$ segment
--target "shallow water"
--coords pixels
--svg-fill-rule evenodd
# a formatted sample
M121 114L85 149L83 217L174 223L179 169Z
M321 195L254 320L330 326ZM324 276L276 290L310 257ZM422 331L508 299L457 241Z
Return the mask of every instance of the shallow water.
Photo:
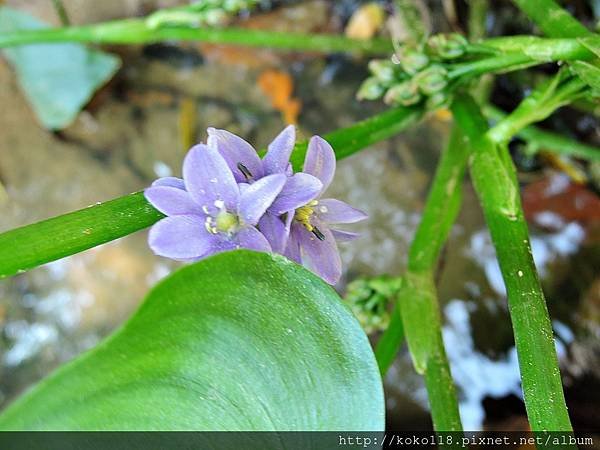
M377 111L380 106L359 104L352 98L365 73L363 61L339 57L291 56L262 51L234 50L185 44L180 46L117 47L125 62L121 72L69 129L56 136L39 128L7 65L0 62L0 91L0 130L0 177L8 195L0 204L0 232L144 188L157 176L178 175L185 148L182 137L188 119L202 141L208 126L226 128L241 135L263 149L285 124L256 82L263 71L276 68L293 75L296 96L303 104L298 127L304 138L346 126ZM0 408L61 363L90 348L130 316L150 287L179 265L151 254L146 245L146 230L136 234L0 282ZM517 365L502 280L472 187L466 183L463 209L443 258L438 287L446 321L444 336L453 371L461 396L461 412L466 429L507 423L516 428L524 425ZM371 220L356 227L364 237L341 248L346 269L344 283L361 275L398 274L404 270L409 243L419 221L428 186L450 124L432 117L424 124L340 162L330 194L367 211ZM580 396L582 382L599 385L600 299L598 223L577 223L551 213L540 216L532 230L533 251L547 292L567 388L572 413L584 415L594 405L593 400ZM429 427L425 390L404 349L386 379L388 421L394 429ZM306 28L329 23L323 2L314 2L303 16L312 18ZM555 188L560 190L563 175L549 174ZM191 105L192 118L182 120L183 105ZM500 414L504 400L512 398L505 417ZM42 18L49 13L44 9L36 10Z

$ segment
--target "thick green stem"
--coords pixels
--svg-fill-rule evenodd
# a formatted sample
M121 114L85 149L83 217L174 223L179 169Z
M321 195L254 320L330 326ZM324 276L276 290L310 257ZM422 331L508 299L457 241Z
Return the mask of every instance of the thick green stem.
M381 336L374 350L375 356L382 376L383 378L391 366L402 344L404 337L404 330L400 311L397 305L396 305L391 315L390 323L385 331Z
M586 27L570 15L567 11L563 9L553 0L513 0L514 3L534 22L539 26L543 33L549 36L560 37L577 37L584 36L591 33Z
M583 41L576 39L564 39L542 38L531 36L517 36L494 38L481 41L478 47L486 48L492 52L491 56L471 61L454 64L449 68L449 78L454 79L466 76L472 77L484 73L499 73L517 70L544 63L552 62L595 59L597 55L590 49L600 45L600 36L595 35Z
M489 8L489 0L468 0L469 11L468 20L468 34L471 41L479 40L484 38L486 34L487 15Z
M0 235L0 278L22 272L36 266L68 256L132 233L149 226L164 217L146 201L142 193L136 193L91 206L81 210L8 231Z
M465 143L472 149L470 170L476 192L479 198L495 248L507 291L509 306L519 361L525 403L532 431L572 431L565 402L555 348L551 323L532 255L528 231L522 208L514 167L509 158L501 156L507 153L506 147L501 147L487 135L488 126L478 107L469 98L460 98L454 103L453 110L455 118L469 140Z
M401 314L406 338L416 371L424 375L435 429L439 431L458 431L462 430L455 390L444 348L441 330L441 315L434 280L439 255L458 213L462 197L461 187L468 158L468 153L459 130L454 129L447 149L442 155L436 171L420 224L417 230L409 251L408 269L398 297L398 304Z
M595 57L594 53L590 48L600 44L600 36L594 35L587 37L583 40L576 38L548 38L524 35L526 36L509 36L490 38L480 42L479 46L483 46L491 51L493 50L500 54L522 53L537 61L543 62L547 62L563 60L570 60L591 59Z
M413 362L416 371L424 376L434 428L438 432L462 431L456 392L446 355L442 338L441 328L442 322L433 275L431 271L427 270L422 272L410 271L406 274L398 298L406 338Z
M442 156L432 183L429 197L424 210L422 220L417 230L409 256L409 266L418 271L430 271L435 274L440 251L445 242L460 207L461 199L461 185L467 161L467 154L459 149L460 141L458 137L453 135L453 142ZM404 338L404 331L398 305L394 310L391 322L377 344L375 352L382 375L386 374Z
M12 275L127 235L151 225L163 217L145 199L142 193L136 193L74 212L5 232L0 235L0 278ZM422 113L419 108L395 108L345 128L335 131L324 136L336 150L336 157L340 159L350 155L376 142L390 137L412 124L420 118ZM296 168L300 168L306 151L307 143L300 143L296 148L292 157Z
M384 54L394 51L391 42L385 39L359 40L336 35L292 33L230 27L224 28L162 25L158 27L149 27L145 19L127 19L85 26L29 30L0 34L0 47L4 47L43 42L79 42L113 44L131 44L148 43L171 40L176 41L198 41L219 44L229 44L256 47L265 47L285 50L331 52L361 52L371 54Z

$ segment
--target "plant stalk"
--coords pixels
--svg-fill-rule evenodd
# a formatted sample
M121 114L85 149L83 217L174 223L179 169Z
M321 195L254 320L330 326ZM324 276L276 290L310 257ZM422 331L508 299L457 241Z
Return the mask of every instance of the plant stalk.
M231 27L224 28L163 25L158 27L150 27L144 19L126 19L90 25L70 27L29 30L7 33L0 33L0 48L24 44L62 42L74 42L104 44L137 44L167 41L198 41L217 44L226 44L256 47L266 47L276 49L295 51L339 52L355 52L369 54L385 54L394 51L391 42L385 39L357 40L338 35L310 34L261 30Z
M544 297L533 260L528 230L521 204L515 168L507 154L507 148L493 141L487 134L488 126L477 105L467 97L462 97L453 104L453 113L468 139L466 143L471 149L470 173L490 232L507 290L509 307L519 361L525 403L531 428L534 432L557 431L567 432L572 430L565 402L551 324Z

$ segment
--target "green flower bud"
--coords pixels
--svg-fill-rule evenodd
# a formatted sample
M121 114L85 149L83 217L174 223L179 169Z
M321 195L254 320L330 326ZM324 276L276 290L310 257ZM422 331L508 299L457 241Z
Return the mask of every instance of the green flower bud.
M425 105L427 110L431 111L436 110L442 108L448 107L450 103L450 97L445 92L441 91L434 94L427 98Z
M391 82L394 78L395 71L394 70L394 65L391 60L387 60L376 59L370 61L368 65L370 71L376 78L385 83Z
M410 106L416 104L421 100L421 96L417 84L410 80L395 85L388 90L384 98L384 102L388 104L399 104L403 106Z
M385 92L385 87L378 78L374 77L369 77L363 82L358 91L356 95L358 100L375 100L381 98Z
M380 277L370 278L363 278L352 281L347 287L347 291L344 301L350 308L355 316L367 334L385 330L389 324L391 315L390 311L399 289L399 280L385 275Z
M415 80L421 92L426 95L430 96L443 90L448 85L447 74L447 70L443 67L439 65L433 65L415 75Z
M430 55L444 59L453 59L458 58L465 53L468 42L462 35L455 33L451 34L438 34L430 37L427 42L426 49Z
M426 67L429 63L429 59L426 54L419 50L413 47L407 46L403 46L400 50L397 55L399 61L403 70L410 75L414 75L415 74Z

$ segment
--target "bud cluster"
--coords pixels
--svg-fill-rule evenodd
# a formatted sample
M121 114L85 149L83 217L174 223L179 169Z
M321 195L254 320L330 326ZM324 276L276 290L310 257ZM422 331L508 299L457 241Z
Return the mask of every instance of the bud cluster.
M347 287L347 291L344 301L348 305L366 333L370 334L374 332L386 330L390 320L390 310L400 286L400 279L384 275L371 278L359 278L351 282Z
M374 100L382 98L386 104L394 105L411 106L424 102L427 109L436 109L448 104L449 95L448 63L465 55L468 42L464 37L458 34L441 34L432 36L423 44L404 44L393 57L387 60L371 60L368 67L372 75L364 81L357 94L358 100Z

